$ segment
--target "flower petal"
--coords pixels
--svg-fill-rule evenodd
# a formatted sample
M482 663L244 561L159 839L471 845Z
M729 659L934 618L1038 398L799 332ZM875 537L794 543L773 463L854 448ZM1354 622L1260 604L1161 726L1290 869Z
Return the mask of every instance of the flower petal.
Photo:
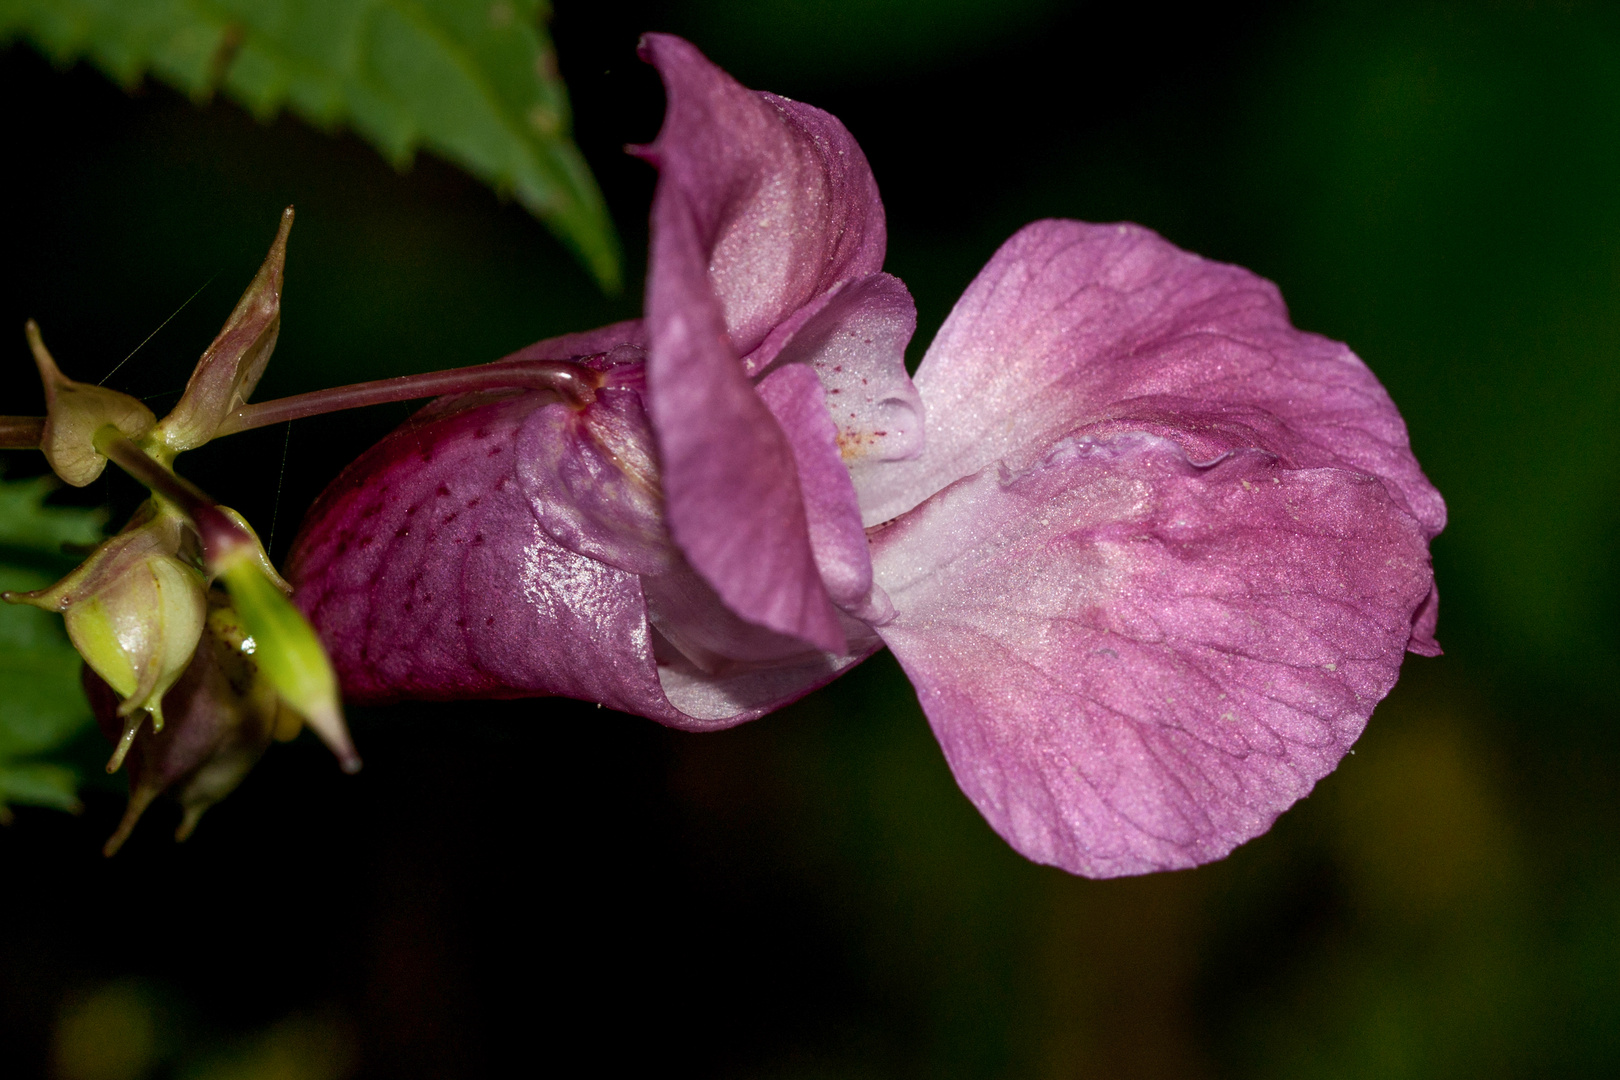
M1415 615L1432 586L1425 531L1375 479L1346 469L1290 469L1275 455L1241 450L1210 466L1194 465L1175 440L1138 433L1067 438L1024 472L990 467L949 487L873 538L876 575L900 613L879 631L910 676L961 786L1000 834L1028 857L1098 878L1182 867L1217 859L1264 829L1338 762L1395 680Z
M814 370L825 390L825 405L836 428L837 448L863 506L869 501L864 494L870 487L882 491L881 474L890 462L914 459L924 451L923 403L905 368L904 353L916 325L915 306L904 284L890 275L879 274L840 286L798 310L743 361L753 376L789 364L806 364ZM886 519L876 512L866 514L864 524L873 525Z
M297 601L322 635L349 699L364 703L414 698L440 700L558 695L590 700L689 730L723 727L762 715L821 685L877 647L830 660L820 654L772 671L736 670L712 676L678 662L670 669L657 663L640 577L561 546L542 524L546 508L536 503L549 489L529 486L512 450L537 411L568 409L546 394L530 393L483 401L404 426L353 463L312 508L288 561Z
M872 588L871 560L854 487L840 454L838 432L828 412L827 395L815 371L803 364L788 364L771 370L757 385L756 390L777 421L791 445L806 512L811 546L820 578L832 600L846 610L863 605Z
M669 570L677 560L665 526L656 454L639 394L640 366L627 367L625 378L610 372L593 403L584 408L537 408L520 424L514 449L517 474L544 529L562 547L636 574L659 574Z
M666 117L656 142L638 151L659 168L660 182L652 217L656 234L676 212L692 220L708 286L720 303L726 329L739 353L751 351L770 330L802 305L843 280L868 276L881 270L886 243L884 215L874 179L859 145L836 118L813 107L744 88L683 39L651 33L642 39L640 55L659 70L667 91ZM662 273L655 244L651 278Z
M672 217L653 239L654 265L647 303L651 339L647 371L648 405L660 451L668 526L686 559L737 616L773 632L797 638L826 652L843 652L844 637L815 565L791 445L746 377L724 337L716 303L704 284L689 221Z
M888 518L899 514L952 482L999 460L1021 469L1077 426L1115 420L1117 429L1151 429L1179 441L1195 460L1210 460L1229 450L1251 447L1273 452L1295 467L1346 465L1383 479L1397 504L1421 521L1431 538L1444 526L1444 504L1415 463L1399 413L1370 370L1343 345L1293 329L1275 286L1242 268L1211 262L1181 250L1141 226L1045 221L1029 225L1004 244L958 302L918 369L915 380L927 409L927 451L920 460L886 470L866 507Z

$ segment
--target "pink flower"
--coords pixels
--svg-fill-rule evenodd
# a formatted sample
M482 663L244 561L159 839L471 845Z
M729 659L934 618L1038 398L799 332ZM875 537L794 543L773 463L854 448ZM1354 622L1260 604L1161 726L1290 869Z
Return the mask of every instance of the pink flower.
M1377 380L1345 346L1292 329L1276 288L1244 270L1198 259L1139 226L1040 221L1014 235L968 288L910 381L901 361L916 318L904 285L883 273L884 213L862 151L835 118L805 105L745 90L677 37L648 36L642 54L662 73L670 99L664 129L643 155L659 168L645 319L536 344L514 358L573 360L596 391L573 400L534 390L441 399L352 465L313 508L293 553L291 575L354 700L562 695L592 700L692 731L729 727L795 699L887 644L911 678L960 785L998 831L1026 856L1095 877L1209 862L1259 833L1339 761L1395 680L1405 650L1434 655L1435 594L1426 543L1444 526L1444 505L1411 456L1402 420Z

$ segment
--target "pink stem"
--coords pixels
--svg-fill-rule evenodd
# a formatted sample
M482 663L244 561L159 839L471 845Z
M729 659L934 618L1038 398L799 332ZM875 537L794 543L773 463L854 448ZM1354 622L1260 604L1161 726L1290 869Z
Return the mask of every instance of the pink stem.
M217 437L300 418L370 405L493 389L514 388L550 390L576 406L592 403L601 378L595 370L567 361L503 361L494 363L411 376L402 376L307 393L243 406L230 415L215 433Z

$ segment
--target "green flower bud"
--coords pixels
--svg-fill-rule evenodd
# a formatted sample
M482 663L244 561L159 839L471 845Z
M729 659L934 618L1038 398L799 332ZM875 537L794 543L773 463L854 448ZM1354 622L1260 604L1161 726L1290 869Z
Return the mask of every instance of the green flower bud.
M278 585L260 566L254 552L259 545L242 544L224 553L212 569L227 590L253 645L251 653L260 672L291 708L302 716L339 759L344 771L357 772L361 763L354 748L343 717L336 675L314 630Z
M163 730L162 698L190 662L198 644L206 616L205 583L199 572L168 555L152 555L138 563L106 588L68 608L64 615L68 636L85 661L124 699L118 713L126 719L126 733L108 769L115 771L141 723L140 709L152 716L154 730Z
M175 839L186 840L204 812L231 792L255 765L272 739L295 734L301 726L257 668L249 635L225 593L215 588L208 593L208 613L202 639L191 663L166 696L164 706L168 722L162 731L143 731L136 737L127 759L130 784L130 800L121 824L103 849L108 856L118 851L154 798L165 793L180 803L183 814ZM122 724L116 713L117 696L105 682L86 672L85 689L104 732L115 741L121 738Z
M107 769L115 772L147 713L158 731L163 727L162 698L190 661L201 634L206 612L206 583L197 569L178 558L185 534L178 515L149 503L124 531L100 545L81 566L50 588L22 594L6 593L4 599L62 613L69 638L89 666L122 698L118 714L125 718L125 734Z

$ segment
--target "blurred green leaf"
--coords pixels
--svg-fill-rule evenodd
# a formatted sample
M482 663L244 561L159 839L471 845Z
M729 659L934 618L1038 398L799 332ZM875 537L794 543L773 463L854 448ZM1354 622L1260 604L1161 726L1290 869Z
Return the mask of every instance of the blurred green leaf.
M601 194L569 134L570 110L543 22L549 12L544 0L0 0L0 42L23 36L61 65L86 55L111 78L132 87L148 72L202 101L219 88L264 120L285 107L323 129L346 123L402 168L420 146L442 155L526 206L578 255L605 290L616 291L620 282L619 248Z
M67 639L60 617L25 605L0 604L0 816L11 802L75 810L78 778L73 769L38 758L65 746L92 721L79 681L80 659ZM98 511L44 506L43 500L55 485L46 477L14 482L0 480L0 590L29 590L49 585L75 561L61 552L64 544L90 544L100 539L104 515Z

